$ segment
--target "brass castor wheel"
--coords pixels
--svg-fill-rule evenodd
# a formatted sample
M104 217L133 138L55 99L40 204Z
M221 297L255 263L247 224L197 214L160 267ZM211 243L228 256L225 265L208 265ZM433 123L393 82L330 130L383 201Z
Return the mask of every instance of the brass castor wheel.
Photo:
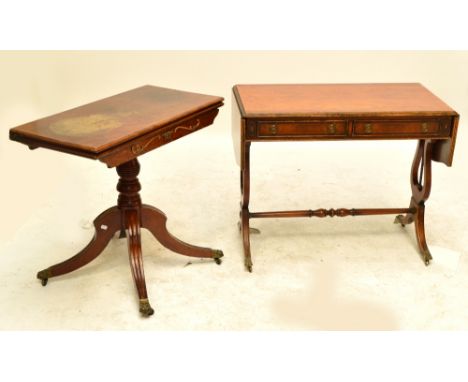
M405 223L404 225L403 220L404 216L402 215L397 215L394 220L394 224L399 224L403 227L405 227Z
M216 264L219 265L222 263L221 259L224 255L222 251L220 250L212 250L213 252L213 258Z
M41 282L42 286L46 286L48 282L49 277L52 277L52 274L50 270L48 269L46 269L39 272L38 271L37 278L41 280Z
M245 266L246 270L250 273L252 273L253 265L251 260L246 260L245 262Z
M429 252L425 252L423 255L423 260L425 265L428 266L429 266L432 259L432 257L430 253Z
M154 314L154 310L150 305L148 299L141 299L139 303L139 310L143 317L148 317Z

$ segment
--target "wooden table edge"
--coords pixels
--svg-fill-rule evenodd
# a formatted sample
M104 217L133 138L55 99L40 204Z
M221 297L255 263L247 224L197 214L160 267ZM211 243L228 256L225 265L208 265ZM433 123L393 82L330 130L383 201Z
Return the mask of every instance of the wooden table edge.
M57 142L52 139L49 141L45 141L32 136L26 133L16 131L16 127L9 130L9 139L27 145L32 150L40 147L66 153L80 156L92 159L97 159L109 151L121 146L127 144L133 140L148 136L161 129L161 130L180 123L185 120L221 107L224 105L224 98L219 97L220 100L216 103L204 108L195 111L189 114L184 115L166 124L152 128L154 129L148 128L148 131L143 134L136 136L131 136L115 145L101 150L89 150L71 145L65 145L61 142Z

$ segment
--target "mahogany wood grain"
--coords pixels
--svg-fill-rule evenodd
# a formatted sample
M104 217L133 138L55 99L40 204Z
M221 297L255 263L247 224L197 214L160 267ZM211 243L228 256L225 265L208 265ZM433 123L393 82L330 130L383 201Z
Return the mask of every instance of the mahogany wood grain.
M90 243L77 254L69 259L38 272L37 276L42 282L44 286L47 284L49 278L67 274L86 265L99 256L100 254L105 248L114 235L120 228L120 210L116 207L111 207L99 215L94 221L95 234Z
M170 89L147 85L110 97L60 113L18 126L10 130L10 139L24 143L34 148L43 147L94 159L108 158L110 149L112 154L121 150L120 146L131 141L129 156L123 160L119 157L120 161L111 160L110 168L135 157L135 149L139 155L138 146L143 142L138 138L149 139L160 134L167 134L167 129L173 129L173 137L164 138L162 142L157 142L149 147L145 147L145 152L210 124L216 115L212 112L223 105L223 98L219 97ZM184 126L190 131L184 133ZM197 117L201 121L196 123Z
M153 308L150 306L148 298L145 278L143 265L143 261L141 243L141 226L139 213L139 209L126 209L123 213L123 218L125 222L129 256L131 272L136 286L139 299L140 308L139 309L142 314L146 316L151 316L154 312Z
M99 155L97 159L105 163L110 167L114 167L123 162L136 158L140 155L174 141L212 124L219 111L216 107L196 114L170 125L131 140L108 150Z
M309 122L284 122L272 123L258 122L258 137L308 137L312 136L327 137L347 136L347 132L346 128L348 124L344 121L340 121L328 120L329 121Z
M317 217L322 218L327 217L337 217L356 216L389 214L406 213L414 213L416 209L406 208L385 208L363 209L355 208L351 209L341 208L335 209L331 209L304 210L288 211L255 212L249 213L249 218L280 218L303 217Z
M436 96L419 83L385 83L381 84L285 84L235 85L234 91L239 102L240 112L244 118L311 117L346 117L375 116L396 118L404 116L411 117L436 116L457 116L456 112Z
M246 270L252 271L249 218L321 217L371 215L401 213L395 220L403 225L415 221L417 241L425 263L429 263L431 257L426 241L424 229L424 204L429 195L431 179L431 161L435 160L452 166L459 118L456 112L421 84L410 83L406 84L283 84L239 85L233 86L233 139L237 162L240 166L241 192L240 221ZM348 208L287 211L249 212L250 182L250 145L257 142L280 141L355 140L385 140L390 139L419 139L417 152L412 167L412 198L409 208ZM418 167L424 175L420 180L417 176Z
M150 151L201 129L213 123L223 99L218 97L150 86L146 86L136 89L11 129L10 138L25 144L32 149L42 147L99 160L116 169L119 176L117 187L119 193L117 205L100 214L94 221L95 236L83 250L69 259L39 272L37 276L45 287L49 278L59 276L81 268L99 256L116 232L120 232L120 237L127 237L130 266L138 295L140 312L146 317L155 313L149 302L144 273L141 239L141 228L146 228L168 249L183 255L204 258L213 258L217 264L221 264L222 251L213 249L194 246L179 240L168 232L166 226L166 216L159 210L148 205L142 205L140 194L141 187L138 177L140 167L137 157Z
M167 219L166 215L158 209L149 205L142 205L141 214L142 227L150 231L157 240L165 247L172 251L189 257L206 258L213 258L220 265L220 259L223 255L221 251L205 247L200 247L188 244L178 239L169 232L166 225Z
M110 208L98 216L94 222L96 233L93 239L87 247L71 258L61 263L52 266L39 272L37 276L45 287L49 278L62 275L81 268L99 256L116 232L120 232L122 237L126 237L128 242L128 250L131 269L138 295L140 312L145 316L153 315L154 311L149 302L144 274L141 240L141 228L147 228L163 246L177 253L192 257L205 258L213 258L217 264L221 264L223 252L215 249L193 246L178 239L168 232L166 225L167 216L156 208L141 203L140 191L141 187L138 177L140 166L137 158L116 167L119 178L117 188L119 192L117 206Z
M127 241L131 272L135 283L139 299L139 309L142 314L146 316L152 315L155 312L149 303L144 273L141 243L141 199L140 194L141 186L138 177L140 170L139 162L134 159L117 167L117 172L120 177L117 186L119 193L117 205L121 213L120 222L120 228L124 228Z
M432 259L426 240L424 220L425 210L425 203L428 199L431 191L432 179L432 173L431 162L433 144L429 141L419 140L411 169L410 180L412 195L409 207L415 211L410 212L405 215L398 215L395 219L395 223L400 223L403 227L408 224L415 223L415 229L418 245L425 264L428 265Z
M376 121L368 120L358 121L354 124L353 130L353 134L358 135L366 135L391 137L391 136L396 135L400 136L404 134L412 137L417 136L424 137L439 136L443 135L448 136L450 132L448 121L432 120L410 120L406 121L402 120L392 120L384 121L378 120Z

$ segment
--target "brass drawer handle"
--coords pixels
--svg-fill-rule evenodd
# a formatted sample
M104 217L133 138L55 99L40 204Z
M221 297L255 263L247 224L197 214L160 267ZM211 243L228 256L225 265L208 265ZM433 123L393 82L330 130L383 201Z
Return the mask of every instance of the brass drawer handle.
M365 126L365 133L371 133L373 132L372 128L372 124L370 123L366 123Z
M330 123L332 124L329 124L328 128L328 132L331 134L336 134L336 125L334 123Z
M276 125L273 125L269 127L269 132L274 135L278 134L277 133L277 129Z
M421 124L421 126L422 132L427 133L428 131L427 123L425 122Z

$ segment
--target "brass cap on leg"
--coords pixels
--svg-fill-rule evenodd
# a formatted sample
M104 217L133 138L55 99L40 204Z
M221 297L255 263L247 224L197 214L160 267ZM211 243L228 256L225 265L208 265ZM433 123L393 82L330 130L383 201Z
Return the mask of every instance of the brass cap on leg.
M211 251L213 252L213 254L212 258L215 259L219 259L223 257L224 255L222 251L220 250L215 249Z
M139 310L142 315L146 317L150 316L154 314L154 310L150 305L148 300L147 298L145 299L140 299L139 304Z
M220 250L212 250L213 252L213 257L212 257L215 261L216 264L220 265L221 263L221 259L224 255L222 251Z

